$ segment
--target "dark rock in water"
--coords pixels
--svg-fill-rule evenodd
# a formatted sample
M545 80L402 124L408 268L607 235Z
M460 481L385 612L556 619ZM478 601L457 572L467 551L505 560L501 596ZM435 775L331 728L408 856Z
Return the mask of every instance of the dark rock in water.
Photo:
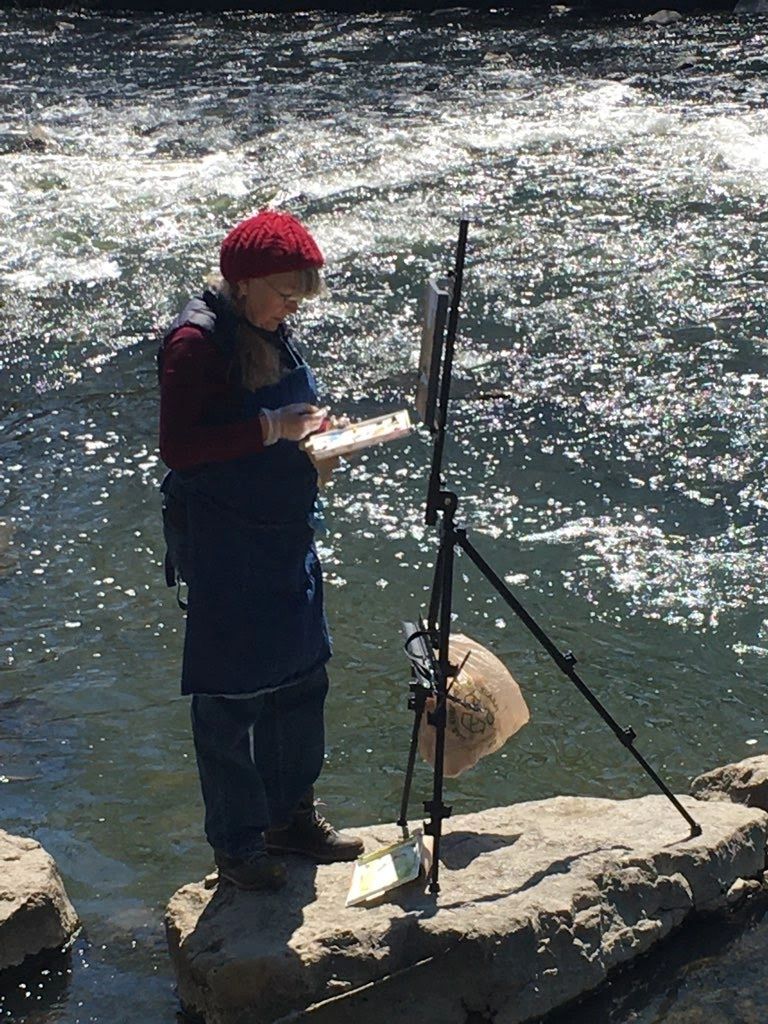
M749 58L743 62L741 70L753 73L763 73L768 72L768 55L764 56L756 56ZM766 13L768 13L768 8L766 8Z
M39 125L34 125L23 138L23 148L41 152L46 150L53 141L53 138L47 130Z
M768 14L768 0L737 0L734 9L735 14L743 15Z
M712 326L706 325L692 325L688 326L672 329L667 332L669 336L676 342L686 345L696 345L705 344L713 340L716 336L716 331Z
M721 332L733 331L742 321L743 317L741 313L728 313L726 312L712 318L712 322L715 328Z
M665 9L647 16L643 20L643 24L661 27L670 25L682 20L682 16L678 11Z
M457 6L449 6L433 7L428 11L429 15L438 17L448 15L454 16L458 15L471 13L471 8L455 5Z
M701 63L699 56L693 53L687 53L681 55L673 64L673 68L676 70L682 70L694 67Z
M664 333L665 337L670 338L679 345L687 347L693 345L705 345L714 340L717 336L717 331L708 324L691 324L683 327L668 328Z
M176 48L187 48L195 46L200 42L200 39L194 35L187 34L169 39L168 46Z

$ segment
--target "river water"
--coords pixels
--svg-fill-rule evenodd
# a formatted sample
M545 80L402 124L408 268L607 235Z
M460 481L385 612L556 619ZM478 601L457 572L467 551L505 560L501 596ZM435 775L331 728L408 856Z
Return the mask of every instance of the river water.
M0 825L38 839L55 857L86 928L70 956L48 972L7 977L0 1001L2 1019L31 1022L174 1021L175 1004L162 930L162 908L177 887L209 869L185 703L177 694L183 618L160 578L155 335L215 263L217 244L229 226L271 200L308 220L328 255L329 298L306 307L297 326L334 408L357 418L411 403L422 281L451 264L460 213L472 218L446 473L474 542L561 647L577 653L582 674L617 718L638 731L638 747L677 791L711 766L765 751L766 594L766 320L768 156L766 22L727 15L689 17L667 30L648 30L636 15L589 21L570 13L523 20L512 15L126 15L0 11L0 275L2 310L0 404ZM399 621L417 614L428 591L436 537L422 522L430 439L422 430L403 442L373 450L341 473L326 497L329 532L322 542L335 647L322 794L335 821L347 826L395 817L410 727ZM456 624L501 654L524 688L533 720L514 742L447 787L456 812L559 793L630 796L650 790L647 778L464 558L458 561ZM687 948L688 960L590 1017L613 1022L758 1021L764 974L749 951L765 941L766 923L754 914L729 946ZM430 772L418 769L414 803L428 795Z

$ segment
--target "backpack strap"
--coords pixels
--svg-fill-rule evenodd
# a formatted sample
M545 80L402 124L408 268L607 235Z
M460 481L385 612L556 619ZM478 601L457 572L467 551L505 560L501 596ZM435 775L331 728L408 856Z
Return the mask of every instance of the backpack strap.
M279 327L280 335L280 340L283 350L286 354L289 361L293 363L293 368L298 368L306 365L304 358L292 340L292 336L290 330L283 324Z
M201 297L190 299L163 335L157 350L157 364L158 382L162 375L162 368L165 346L171 335L181 327L191 325L200 328L214 343L227 360L233 360L234 354L236 316L230 306L213 291L206 289Z

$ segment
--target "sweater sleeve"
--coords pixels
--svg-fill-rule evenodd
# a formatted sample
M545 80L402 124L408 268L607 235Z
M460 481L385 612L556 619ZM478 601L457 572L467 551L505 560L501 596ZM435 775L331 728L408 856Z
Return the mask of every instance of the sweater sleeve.
M204 419L213 404L224 399L228 391L227 368L217 347L200 329L192 325L185 325L172 334L165 343L160 384L161 397L159 442L161 458L171 469L182 470L206 463L227 461L263 450L262 430L258 416L231 424L207 425Z

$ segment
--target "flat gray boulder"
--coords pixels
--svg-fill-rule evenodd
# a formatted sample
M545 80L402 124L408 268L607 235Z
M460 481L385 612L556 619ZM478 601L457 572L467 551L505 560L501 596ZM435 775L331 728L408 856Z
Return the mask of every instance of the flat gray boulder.
M48 853L35 840L14 836L0 829L0 970L20 964L26 957L43 951L59 949L67 944L79 927L77 915L68 898L56 865Z
M676 10L663 9L658 11L643 18L642 24L660 27L664 27L678 22L682 20L682 15Z
M210 891L203 882L186 885L172 897L166 915L167 938L182 1003L210 1024L266 1024L304 1020L317 1024L409 1024L417 1017L446 1024L464 1024L471 1019L513 1024L550 1011L600 984L612 969L649 949L694 911L723 907L738 880L762 878L768 818L764 812L730 803L681 800L703 827L703 835L691 839L687 824L662 795L624 801L563 796L447 819L441 859L441 892L435 901L418 882L402 888L372 906L345 908L351 865L315 866L291 859L289 887L278 893L243 893L226 884ZM359 830L370 850L399 838L398 828L384 825Z
M699 776L692 783L691 792L699 800L731 801L768 811L768 755L758 755L719 768Z

